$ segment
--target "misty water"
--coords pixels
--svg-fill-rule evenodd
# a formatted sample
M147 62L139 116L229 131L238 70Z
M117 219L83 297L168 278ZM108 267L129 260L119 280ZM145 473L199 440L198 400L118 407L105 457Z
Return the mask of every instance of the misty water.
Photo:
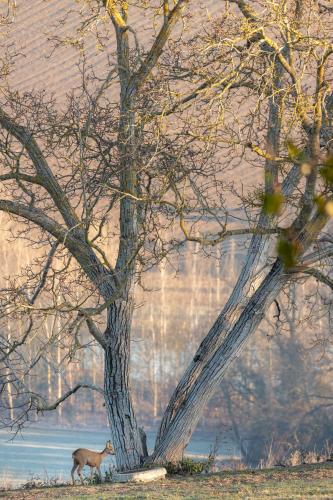
M25 430L13 440L8 432L0 430L0 486L9 486L16 487L34 478L47 481L57 478L60 482L69 481L72 464L71 454L76 449L80 447L101 451L110 437L109 430L98 431L83 429L79 430L61 429L35 429L31 428ZM196 432L186 450L186 455L196 458L202 458L206 457L215 441L215 433ZM238 451L228 437L221 437L218 455L219 460L238 457ZM103 461L103 472L115 467L114 458L110 456ZM148 449L152 449L155 435L153 432L147 432ZM84 472L88 475L90 468L85 468Z

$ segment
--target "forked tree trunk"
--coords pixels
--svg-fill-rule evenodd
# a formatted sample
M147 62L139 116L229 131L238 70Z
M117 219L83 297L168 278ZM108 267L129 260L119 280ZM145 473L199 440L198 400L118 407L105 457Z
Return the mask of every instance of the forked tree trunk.
M133 469L142 465L144 457L140 435L132 403L129 379L130 339L130 333L133 309L133 300L118 300L109 307L107 322L107 329L105 333L107 345L105 352L105 375L104 380L105 398L111 430L113 443L116 453L117 469L121 471Z

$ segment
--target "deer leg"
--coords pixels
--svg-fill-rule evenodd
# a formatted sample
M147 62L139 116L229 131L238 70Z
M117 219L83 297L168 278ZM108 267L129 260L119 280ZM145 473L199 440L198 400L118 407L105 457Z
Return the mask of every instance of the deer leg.
M84 466L79 465L78 469L77 471L81 481L81 484L84 485L83 478L81 472L81 471L83 467Z
M99 475L100 481L102 484L102 478L101 473L100 466L97 466L98 473Z
M90 467L90 480L92 483L93 477L93 467Z
M77 470L78 464L74 459L74 463L71 471L72 482L74 486L75 484L75 482L74 475L76 468Z

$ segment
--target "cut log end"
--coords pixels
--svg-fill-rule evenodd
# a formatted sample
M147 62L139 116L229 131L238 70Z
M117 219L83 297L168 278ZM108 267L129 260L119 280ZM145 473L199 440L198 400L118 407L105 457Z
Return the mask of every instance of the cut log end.
M122 472L117 472L112 474L112 482L118 483L135 482L148 482L156 480L165 478L167 471L163 466L159 468Z

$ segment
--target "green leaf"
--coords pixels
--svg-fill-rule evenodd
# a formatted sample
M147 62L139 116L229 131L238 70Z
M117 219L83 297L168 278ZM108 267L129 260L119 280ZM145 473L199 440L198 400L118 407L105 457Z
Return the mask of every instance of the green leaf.
M319 213L323 214L325 213L325 209L326 201L324 197L320 195L314 197L314 201L317 207Z
M320 170L320 173L324 180L329 184L333 184L333 156L331 155L324 161L324 165L323 166Z
M288 154L291 160L296 161L294 160L301 161L305 161L306 159L306 155L304 150L300 149L291 141L287 141L287 146Z
M275 192L273 193L265 194L263 197L263 209L266 214L271 215L279 215L281 212L283 206L284 198L283 194L279 192Z
M325 211L329 216L329 217L333 218L333 201L328 201L325 206Z
M298 247L295 242L284 239L279 239L277 245L277 252L286 269L290 268L295 267L297 263L298 251Z

